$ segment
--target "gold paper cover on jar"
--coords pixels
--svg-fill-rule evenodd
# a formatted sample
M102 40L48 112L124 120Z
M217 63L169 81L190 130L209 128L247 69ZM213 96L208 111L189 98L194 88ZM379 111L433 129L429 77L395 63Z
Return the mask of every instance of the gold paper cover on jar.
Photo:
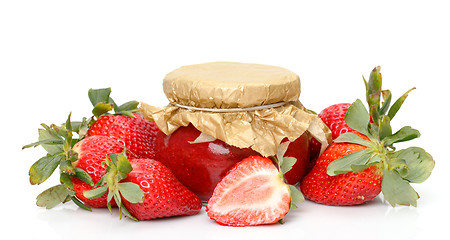
M191 124L202 133L197 141L211 141L215 139L221 140L230 145L242 148L251 148L265 157L275 155L282 140L287 137L292 142L307 131L322 144L322 151L326 148L331 138L331 134L329 130L316 114L310 112L304 108L298 99L300 94L300 80L298 75L284 68L266 65L230 62L214 62L184 66L167 74L163 81L163 90L171 104L165 107L154 107L142 102L140 109L147 120L154 121L161 131L169 135L182 126L187 126Z

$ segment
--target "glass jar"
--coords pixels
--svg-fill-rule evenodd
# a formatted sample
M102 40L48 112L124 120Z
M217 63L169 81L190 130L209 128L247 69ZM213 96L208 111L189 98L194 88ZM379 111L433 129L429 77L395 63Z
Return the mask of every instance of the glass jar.
M157 150L156 153L156 159L161 162L170 169L185 186L196 194L201 199L205 201L211 196L216 185L235 164L249 156L261 154L250 148L240 148L232 146L220 140L215 140L210 142L192 143L202 133L190 124L186 127L181 127L171 134L167 135L162 132L157 133L155 146ZM286 181L291 184L297 183L306 172L309 161L309 143L310 137L305 133L290 144L286 152L285 156L294 157L298 160L291 170L285 174Z
M287 182L291 184L298 182L305 173L309 162L309 143L312 136L321 142L323 150L330 139L330 132L318 117L304 108L298 100L300 93L300 83L298 75L286 69L269 65L223 62L215 62L185 66L167 74L163 82L163 89L170 102L168 106L161 108L142 103L140 110L148 120L154 121L161 131L156 138L156 159L166 165L183 184L205 201L209 199L216 185L227 172L231 168L238 162L251 155L260 155L266 157L275 156L281 143L285 141L291 141L284 156L295 157L297 161L293 168L285 176Z

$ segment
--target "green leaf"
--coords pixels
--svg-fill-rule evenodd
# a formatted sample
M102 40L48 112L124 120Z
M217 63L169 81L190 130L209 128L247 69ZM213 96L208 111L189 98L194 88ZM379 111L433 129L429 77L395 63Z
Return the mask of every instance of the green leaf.
M60 165L60 171L64 173L66 173L70 175L72 175L74 171L74 166L73 168L72 163L71 161L64 158L64 159L61 160Z
M357 173L362 171L370 167L375 164L379 163L382 161L382 157L380 155L376 154L372 154L372 155L367 162L362 165L359 165L355 164L351 165L351 168L354 173Z
M390 91L391 90L383 90L382 93L383 99L384 101L381 107L380 111L380 115L385 115L387 111L388 110L392 99L392 95Z
M97 116L97 118L106 113L107 113L113 109L113 108L112 104L103 102L99 102L101 103L96 104L92 112L93 113L96 118Z
M117 168L119 172L124 174L126 175L131 172L133 168L132 167L129 161L125 155L125 151L118 155L117 156Z
M122 213L127 217L137 222L140 221L130 213L123 204L121 204L120 209L121 213Z
M91 199L99 198L100 197L107 193L108 189L108 186L106 185L104 185L97 188L91 189L93 190L84 191L83 194L86 198Z
M33 185L42 183L50 177L55 170L59 164L64 158L65 157L61 155L58 155L54 156L47 156L43 157L34 163L29 170L30 182Z
M408 205L417 206L417 200L419 199L419 195L417 193L410 185L406 180L402 179L398 172L394 170L395 171L390 171L385 169L381 186L382 192L386 201L387 201L394 207L397 205L403 205L410 206Z
M382 142L386 145L384 146L390 146L395 143L407 141L420 137L420 133L418 130L414 129L409 126L405 126L395 133L393 135L385 137Z
M392 106L389 110L388 115L391 121L393 119L396 114L397 113L410 92L416 88L413 88L409 90L398 99L397 100Z
M378 135L379 135L379 139L382 140L387 137L392 135L392 129L390 124L390 120L388 116L384 115L383 115L380 121Z
M111 92L111 88L95 89L90 88L88 92L88 95L91 102L94 107L99 103L109 103L110 94Z
M73 190L74 188L73 183L71 179L69 174L65 173L61 173L60 176L60 182L67 188Z
M372 156L370 149L364 149L359 151L348 154L342 157L335 160L328 165L327 169L327 173L329 176L333 176L353 171L352 166L353 165L362 166L367 164L369 160Z
M46 139L32 143L26 145L21 148L24 149L32 147L36 147L44 144L51 145L59 145L63 144L63 140L58 138L53 138L49 139Z
M300 203L305 201L305 199L303 195L299 189L293 185L289 184L286 185L288 185L291 196L291 201L296 203Z
M59 154L60 153L64 152L63 145L63 138L60 136L52 129L46 125L44 124L40 124L45 128L43 129L38 129L39 135L38 141L44 141L48 139L53 139L50 141L55 141L54 143L41 143L41 146L51 155ZM57 142L56 143L56 139L60 139L60 143Z
M46 190L37 196L36 201L36 205L40 207L46 207L46 209L50 209L58 205L58 204L67 202L68 196L69 198L69 193L65 186L61 184L62 185L57 185L50 188Z
M122 182L118 184L118 188L120 193L123 197L123 198L132 203L138 203L143 202L144 198L144 193L138 185L134 183L128 182Z
M298 160L294 157L283 157L283 161L281 166L280 169L283 174L284 174L291 170L293 166L297 161Z
M73 176L88 184L91 186L94 186L94 183L92 178L87 172L80 168L74 168L74 173L76 174Z
M399 159L403 161L406 165L408 170L406 174L402 174L402 178L410 182L416 183L420 183L426 180L430 176L433 169L435 165L435 163L431 155L421 148L417 147L409 147L409 148L398 151L393 154L392 159Z
M372 147L372 146L371 142L365 140L359 136L353 133L349 132L341 134L338 138L337 137L334 141L334 142L339 143L352 143L362 145L368 147Z
M90 207L87 206L78 199L76 197L72 196L71 199L76 205L83 209L88 211L92 211Z
M118 107L117 106L117 111L115 108L115 112L122 112L126 111L130 112L137 111L138 109L139 102L132 100L134 101L130 101L123 104ZM134 118L134 115L133 116Z
M380 71L380 67L379 66L374 68L371 72L369 79L369 81L366 85L366 99L369 106L370 114L371 115L374 122L377 123L380 116L380 106L379 108L381 97L381 93L382 79Z
M368 130L367 130L370 119L370 116L366 109L361 101L362 100L357 99L349 108L345 116L345 121L348 126L353 129L367 136L368 134Z

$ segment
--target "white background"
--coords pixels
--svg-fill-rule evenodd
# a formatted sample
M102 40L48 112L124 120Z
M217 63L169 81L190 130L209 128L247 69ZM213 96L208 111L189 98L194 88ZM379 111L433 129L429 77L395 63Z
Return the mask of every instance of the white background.
M369 239L438 239L447 237L449 208L448 201L449 196L446 172L450 167L447 151L448 125L448 94L450 43L450 6L444 1L166 1L6 1L0 1L0 13L1 151L1 187L2 225L2 235L22 239L116 239L128 237L151 238L161 237L191 239L283 239L289 237L300 239L360 238ZM367 78L372 68L380 64L385 89L390 89L396 98L412 87L416 87L393 122L394 130L408 124L422 132L421 138L400 146L420 145L433 155L437 165L427 182L414 186L421 196L417 207L390 207L379 197L368 204L352 207L332 207L306 202L286 217L284 225L235 228L219 226L209 219L203 210L197 216L181 217L135 223L127 219L119 220L116 212L111 216L105 209L96 209L91 213L78 209L72 202L48 211L35 206L35 196L59 181L54 176L41 186L31 186L28 181L28 169L44 152L39 148L21 151L21 146L37 140L37 129L40 123L63 123L71 110L75 119L90 115L91 106L86 94L89 88L112 87L112 95L118 103L134 99L163 107L167 102L162 91L162 78L170 71L183 65L212 61L232 61L268 64L285 67L299 74L302 85L301 101L305 106L318 112L329 105L340 102L351 102L358 98L364 98L363 74Z

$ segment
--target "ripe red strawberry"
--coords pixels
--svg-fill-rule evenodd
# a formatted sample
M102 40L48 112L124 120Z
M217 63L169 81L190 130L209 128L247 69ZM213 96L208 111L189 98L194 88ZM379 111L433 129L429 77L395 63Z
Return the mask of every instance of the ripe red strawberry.
M321 119L331 131L333 140L340 136L342 134L348 132L357 132L350 128L345 122L345 115L347 111L351 104L349 103L338 103L340 104L335 104L328 107L322 110L318 115ZM311 158L311 169L314 165L316 160L319 156L321 145L316 139L312 138L310 146Z
M183 215L190 215L197 214L200 210L202 206L201 200L178 181L168 168L161 163L151 159L134 159L128 160L122 152L121 154L112 154L106 162L108 166L106 175L102 180L99 187L90 191L83 192L87 198L96 198L102 196L107 193L109 199L114 199L119 206L120 216L123 214L135 220L148 220L158 218Z
M252 156L243 160L234 166L228 173L217 185L212 196L209 200L206 207L206 211L209 217L221 225L236 226L248 226L274 223L280 220L286 215L289 210L291 201L290 194L290 187L284 182L283 177L271 160L258 156Z
M146 220L173 216L186 215L193 215L198 213L202 206L200 199L179 182L166 166L157 161L149 159L132 159L130 162L133 169L123 181L138 184L141 189L144 193L144 201L141 203L132 203L123 198L123 203L129 213L139 220Z
M308 199L327 205L351 205L364 203L372 199L382 192L385 200L393 206L398 205L411 205L416 206L419 196L409 183L419 183L426 180L434 167L434 159L424 150L416 146L396 151L392 144L410 140L421 136L418 131L408 126L393 133L390 123L412 89L401 96L389 109L391 94L389 90L382 91L380 68L376 67L371 73L369 82L365 81L366 87L366 97L369 107L369 112L358 98L346 111L344 119L347 126L355 131L343 133L339 132L340 136L335 139L333 144L320 156L311 172L301 181L301 189Z
M106 136L92 136L85 138L74 145L73 150L78 153L78 160L72 163L74 167L85 171L92 179L92 183L95 184L106 174L106 168L100 164L105 161L108 155L124 151L124 146L114 138ZM87 205L91 207L107 207L107 194L97 199L89 199L84 197L83 192L92 189L92 185L85 182L76 177L71 177L76 197L82 201Z
M155 140L158 129L155 123L145 120L141 113L133 113L134 118L124 115L102 115L92 124L87 132L87 136L101 135L106 136L115 137L124 144L129 151L128 154L130 158L148 158L155 159Z
M348 109L351 105L351 103L341 103L339 104L335 104L328 107L321 111L318 115L327 126L328 126L332 133L332 139L336 139L338 137L342 134L348 132L356 132L356 131L350 128L345 122L345 115Z
M381 191L382 170L379 164L374 165L358 173L350 172L334 176L327 175L327 168L330 163L335 160L351 153L357 152L367 148L361 145L349 143L333 143L317 160L315 166L308 175L304 177L301 183L301 190L306 198L319 203L327 205L355 205L363 203L376 197Z

